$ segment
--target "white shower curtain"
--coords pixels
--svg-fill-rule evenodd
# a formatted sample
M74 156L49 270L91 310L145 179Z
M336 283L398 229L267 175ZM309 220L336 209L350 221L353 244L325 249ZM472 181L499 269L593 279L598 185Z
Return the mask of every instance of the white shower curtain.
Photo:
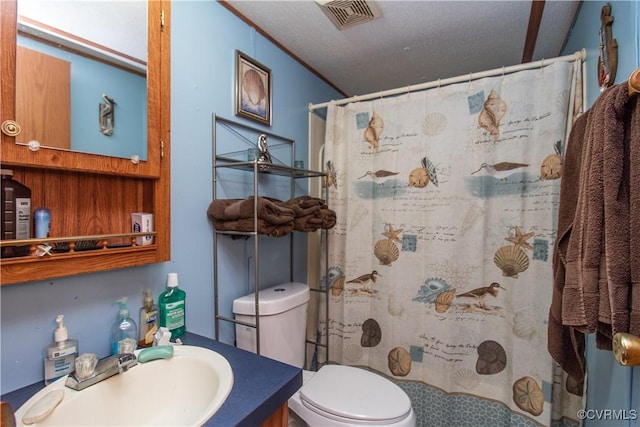
M546 323L553 285L551 259L555 234L563 149L573 112L571 99L581 81L579 64L561 61L543 67L386 98L328 107L325 151L330 207L336 211L339 223L328 233L329 269L324 282L330 288L329 311L329 362L369 368L397 382L410 396L420 426L489 426L578 424L576 413L583 406L582 388L566 382L546 350Z

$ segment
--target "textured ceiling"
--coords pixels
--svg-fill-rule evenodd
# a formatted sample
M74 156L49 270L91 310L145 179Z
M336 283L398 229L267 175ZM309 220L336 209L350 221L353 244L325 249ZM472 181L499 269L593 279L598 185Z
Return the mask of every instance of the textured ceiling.
M334 25L314 1L233 0L222 2L225 6L239 13L242 17L347 96L360 95L386 90L518 64L522 62L531 8L531 1L427 1L383 0L375 2L382 14L380 18L340 30ZM544 1L544 9L532 61L559 56L581 1Z

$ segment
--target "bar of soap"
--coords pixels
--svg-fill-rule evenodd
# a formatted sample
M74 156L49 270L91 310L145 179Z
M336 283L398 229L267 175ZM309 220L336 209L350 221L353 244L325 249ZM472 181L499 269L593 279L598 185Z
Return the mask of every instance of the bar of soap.
M30 407L22 418L22 422L27 425L36 423L42 420L52 412L64 398L64 390L60 389L56 389L46 394L39 399Z
M137 357L139 363L143 363L154 360L158 359L162 359L171 358L174 352L173 346L156 346L141 350Z

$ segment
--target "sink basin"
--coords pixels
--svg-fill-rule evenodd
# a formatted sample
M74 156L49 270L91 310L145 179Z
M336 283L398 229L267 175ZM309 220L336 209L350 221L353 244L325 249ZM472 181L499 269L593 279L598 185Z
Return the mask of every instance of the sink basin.
M173 358L155 360L145 363L139 363L127 372L113 376L99 383L80 391L73 390L65 386L66 376L49 385L30 398L15 414L17 425L24 425L22 418L33 405L44 397L64 393L63 399L51 413L33 426L150 426L203 425L222 405L233 387L233 373L227 360L217 352L199 347L183 345L174 347Z

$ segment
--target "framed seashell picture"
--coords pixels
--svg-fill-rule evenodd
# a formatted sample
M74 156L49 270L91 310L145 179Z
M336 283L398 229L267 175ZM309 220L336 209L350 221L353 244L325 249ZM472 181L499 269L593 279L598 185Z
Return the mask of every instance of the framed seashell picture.
M236 49L236 115L245 117L256 121L271 127L271 103L272 99L271 80L271 70L240 51Z

